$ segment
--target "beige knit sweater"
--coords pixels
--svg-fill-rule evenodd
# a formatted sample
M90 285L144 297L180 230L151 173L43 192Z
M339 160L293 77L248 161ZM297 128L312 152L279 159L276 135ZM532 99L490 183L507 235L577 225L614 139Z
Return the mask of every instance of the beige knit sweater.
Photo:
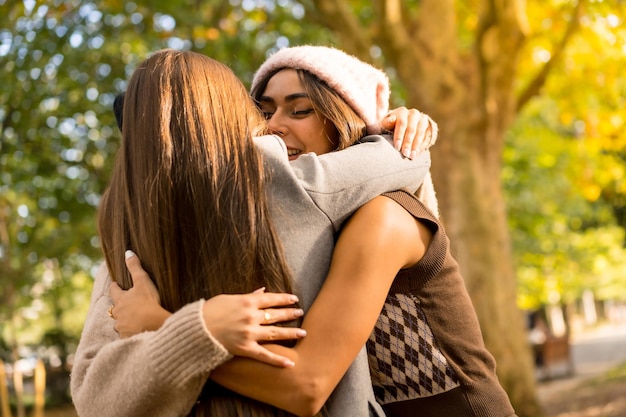
M107 315L107 308L113 303L108 294L111 281L103 263L97 275L92 295L90 313L86 321L72 371L71 384L73 400L79 415L83 417L99 417L99 410L107 410L106 415L130 416L139 417L179 416L188 414L212 370L232 357L228 352L207 330L202 319L203 299L188 305L172 315L158 331L142 333L131 338L120 339L114 328L114 320ZM131 381L127 386L132 388L120 396L119 389L109 375L115 375L115 379ZM103 383L97 384L83 384L86 377ZM96 354L99 360L94 361Z

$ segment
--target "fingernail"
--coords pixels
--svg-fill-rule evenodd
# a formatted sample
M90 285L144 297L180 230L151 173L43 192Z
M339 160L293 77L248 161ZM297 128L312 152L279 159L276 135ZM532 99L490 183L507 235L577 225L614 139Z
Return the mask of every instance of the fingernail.
M262 293L266 292L265 291L266 287L262 287L258 289L252 292L255 294Z
M298 302L299 300L297 296L295 295L290 295L289 300L294 303Z
M135 253L133 251L129 250L128 249L125 253L125 257L126 259L133 258L131 257L135 256Z
M410 149L408 148L404 148L402 151L403 156L407 158L411 157L410 156Z
M296 335L299 337L305 337L307 334L306 330L302 329L297 329L296 331Z
M302 309L298 309L294 311L294 315L297 317L303 316L304 315L304 311Z
M295 363L293 361L289 360L285 360L283 363L284 366L287 367L294 367L295 365Z
M408 158L413 159L415 158L417 154L417 150L412 150L410 154L410 157Z
M394 144L394 147L396 151L400 151L401 146L401 142L400 141L396 141Z

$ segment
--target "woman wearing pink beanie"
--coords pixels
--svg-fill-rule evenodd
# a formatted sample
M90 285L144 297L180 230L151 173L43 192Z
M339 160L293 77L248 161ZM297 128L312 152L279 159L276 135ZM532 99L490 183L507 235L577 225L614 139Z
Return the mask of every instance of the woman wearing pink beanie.
M437 215L436 201L430 182L431 191L419 199L404 191L384 194L361 207L343 229L336 246L329 276L302 324L309 334L296 345L296 367L306 368L302 373L284 377L261 364L231 362L218 369L212 378L237 392L283 407L293 400L283 392L286 387L317 383L321 392L331 389L355 354L358 343L368 336L367 351L375 394L387 417L431 416L478 416L509 417L516 415L495 374L495 361L484 345L479 324L457 264L450 252L448 239ZM388 79L383 72L337 49L315 46L284 48L269 58L255 74L251 93L266 117L270 130L285 140L291 160L309 152L324 153L346 148L364 135L384 132L380 122L386 113L389 94ZM262 379L273 382L262 386L249 382ZM436 132L434 123L423 127ZM335 400L350 404L345 396Z
M274 85L283 86L283 81L274 77L284 77L281 71L286 68L296 70L299 79L311 97L313 108L329 121L338 135L337 143L333 143L326 151L343 149L356 142L366 134L375 134L388 133L385 127L395 126L391 123L386 126L390 95L389 80L384 72L338 49L321 46L297 46L279 50L265 61L256 72L252 81L251 94L263 110L276 105L263 98L267 85L271 80ZM401 150L405 157L414 157L419 152L427 149L434 144L438 133L437 125L428 117L414 110L410 112L402 108L394 111L403 112L394 134L396 149ZM428 173L417 193L418 198L438 217L438 205L430 173ZM407 135L402 144L400 143L405 122L417 127L417 135ZM330 101L334 107L348 107L340 112L327 110ZM424 138L424 141L413 141L413 137ZM418 118L418 122L407 120L409 117ZM280 127L273 130L280 135ZM271 129L273 123L270 119L269 124Z

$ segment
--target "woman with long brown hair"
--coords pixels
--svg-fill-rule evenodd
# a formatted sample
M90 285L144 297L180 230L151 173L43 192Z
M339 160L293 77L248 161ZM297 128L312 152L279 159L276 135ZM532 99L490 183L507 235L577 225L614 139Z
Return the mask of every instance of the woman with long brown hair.
M277 327L272 324L298 318L303 312L294 306L291 278L268 213L267 191L272 197L272 221L284 230L288 222L315 226L305 245L299 240L288 251L289 264L300 255L315 259L315 276L325 274L332 251L333 232L350 213L378 193L420 183L430 163L427 155L412 162L405 160L380 136L332 159L303 158L295 172L286 160L287 150L281 139L272 136L251 141L263 125L259 112L241 84L227 67L199 54L167 50L158 52L139 65L131 79L125 96L122 141L110 185L100 205L99 226L107 268L101 268L95 282L91 306L76 355L72 377L72 396L80 416L145 416L197 414L212 415L241 415L255 410L255 415L279 415L283 412L205 384L212 369L236 355L245 355L277 365L288 366L284 358L266 351L257 341L296 339L304 335L298 329ZM129 248L137 253L154 280L161 305L173 313L159 329L122 339L116 331L115 310L108 292L110 277L125 290L132 285L124 264L124 255ZM297 217L300 205L311 208L311 198L321 210L304 218ZM328 177L338 180L342 187L328 187ZM359 174L349 170L350 166L361 167ZM307 173L300 179L294 172Z
M130 288L131 284L124 262L124 252L130 247L142 255L145 268L152 274L162 305L171 311L177 311L200 298L208 299L221 294L250 293L261 287L272 293L292 293L292 285L288 269L269 216L265 192L262 161L252 141L252 134L259 132L264 124L242 85L226 66L202 55L168 50L154 54L140 65L131 79L126 96L122 146L118 154L110 184L100 203L99 228L103 251L111 278L124 288ZM200 313L213 319L209 303L204 303ZM291 308L291 318L297 318L298 309ZM206 408L202 401L196 407L199 411ZM218 401L205 401L206 405L216 405Z

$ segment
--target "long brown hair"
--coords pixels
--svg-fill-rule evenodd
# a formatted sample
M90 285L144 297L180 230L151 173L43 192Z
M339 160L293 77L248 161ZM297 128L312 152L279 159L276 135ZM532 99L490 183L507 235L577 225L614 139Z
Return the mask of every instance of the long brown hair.
M341 150L355 143L367 134L366 124L335 90L334 90L323 81L313 74L303 69L291 68L295 70L312 105L317 114L321 117L328 120L334 127L337 133L338 141L335 145L335 150ZM281 68L268 73L264 78L260 79L251 92L251 94L256 103L260 103L260 100L271 78L276 74L287 68Z
M273 292L293 292L291 277L278 238L270 220L264 184L265 180L262 163L251 136L261 133L265 122L244 87L228 67L198 53L163 50L154 54L139 65L131 78L124 98L122 140L108 190L104 193L99 210L99 229L103 251L112 278L127 290L132 284L124 262L124 250L133 249L158 288L163 307L174 312L190 302L224 293L246 293L261 287ZM276 416L290 414L223 390L214 396L206 388L215 387L208 382L202 397L192 412L196 415L234 416L243 414Z

